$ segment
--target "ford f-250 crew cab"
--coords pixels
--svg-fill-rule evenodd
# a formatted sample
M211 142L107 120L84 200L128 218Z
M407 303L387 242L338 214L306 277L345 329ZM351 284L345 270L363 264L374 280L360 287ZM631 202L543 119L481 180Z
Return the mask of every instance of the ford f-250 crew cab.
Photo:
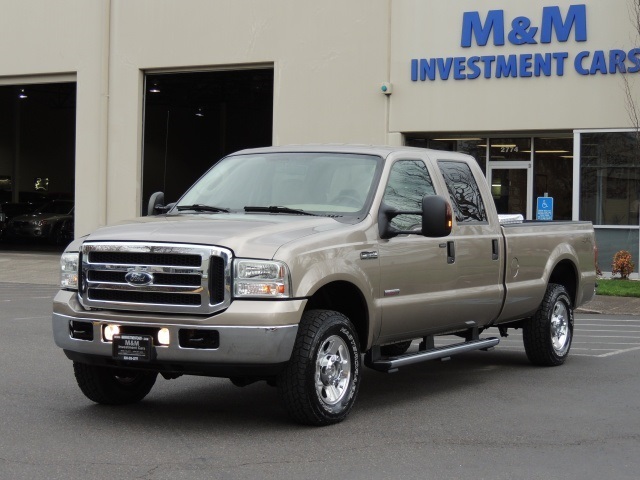
M593 298L595 279L593 227L589 222L529 222L501 225L488 185L474 158L462 154L411 148L348 146L267 147L242 151L222 159L196 182L178 202L163 207L160 192L150 200L149 215L123 224L105 227L71 243L61 257L61 289L54 299L52 320L55 342L73 362L76 381L87 398L100 404L125 404L140 401L149 393L159 373L168 380L186 374L224 377L241 386L261 379L277 386L288 414L298 422L322 426L344 420L355 402L364 365L385 373L407 365L473 350L490 350L500 339L479 334L494 326L505 336L509 328L522 328L526 354L534 365L561 365L569 354L574 328L573 308ZM453 334L461 338L458 343L436 346L434 337Z

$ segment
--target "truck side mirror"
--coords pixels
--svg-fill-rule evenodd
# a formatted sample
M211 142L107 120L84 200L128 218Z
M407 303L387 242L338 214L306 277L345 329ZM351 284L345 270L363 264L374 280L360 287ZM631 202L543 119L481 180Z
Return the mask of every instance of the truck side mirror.
M146 215L148 216L157 215L160 213L164 212L164 193L159 191L152 194L149 200Z
M448 201L440 196L428 195L423 197L422 202L422 235L426 237L444 237L450 235L452 228L452 210Z
M381 204L378 216L378 223L380 238L387 239L402 234L421 234L426 237L443 237L447 236L451 233L452 225L452 211L449 202L441 196L433 195L425 195L422 200L422 211L400 211L384 203ZM391 220L397 216L402 214L419 215L422 217L422 230L417 230L405 231L395 230L391 228Z

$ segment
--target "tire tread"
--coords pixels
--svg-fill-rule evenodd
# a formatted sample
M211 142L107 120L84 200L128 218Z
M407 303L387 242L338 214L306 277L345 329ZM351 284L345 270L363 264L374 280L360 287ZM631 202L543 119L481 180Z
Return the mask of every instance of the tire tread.
M523 331L523 341L527 357L532 364L542 366L557 366L563 364L568 356L569 350L562 356L557 355L551 345L550 334L550 325L549 316L552 311L557 300L562 296L566 297L570 320L571 325L573 325L573 316L571 302L564 286L557 284L549 284L546 291L540 306L534 315L526 321ZM572 340L573 332L571 327L571 337L570 342Z
M324 326L338 323L337 315L343 318L339 319L354 332L349 320L341 314L328 310L311 310L304 314L299 326L298 335L294 344L291 359L278 378L278 390L290 417L297 422L302 424L320 426L333 424L343 420L348 414L350 407L338 417L329 417L318 412L313 405L315 392L305 387L308 380L308 373L314 361L313 355L314 342ZM359 378L355 379L359 384Z

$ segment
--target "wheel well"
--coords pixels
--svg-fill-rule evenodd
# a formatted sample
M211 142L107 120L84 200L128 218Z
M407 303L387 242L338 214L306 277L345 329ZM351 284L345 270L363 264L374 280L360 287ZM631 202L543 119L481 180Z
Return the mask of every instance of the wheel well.
M549 279L549 283L553 283L563 285L567 291L574 305L575 305L577 290L577 273L574 264L568 260L563 260L557 265L555 267Z
M337 281L324 286L314 293L307 303L305 310L320 309L324 309L336 311L342 313L351 321L355 328L359 338L361 349L365 349L368 341L368 328L369 322L367 305L363 295L359 289L351 283L343 281Z

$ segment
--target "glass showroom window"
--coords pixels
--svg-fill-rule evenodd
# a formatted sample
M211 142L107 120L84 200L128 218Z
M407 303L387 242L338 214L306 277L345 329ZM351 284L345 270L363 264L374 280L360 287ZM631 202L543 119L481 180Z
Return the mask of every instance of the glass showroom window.
M638 159L640 152L635 132L615 132L611 133L582 133L580 138L581 154L581 217L585 220L590 220L596 225L638 225L640 213L638 207L640 200L640 163Z
M640 216L640 146L636 132L580 132L580 219L593 221L596 231L596 237L599 253L599 267L606 272L610 271L613 255L620 250L628 250L636 261L636 265L640 264L639 222Z

